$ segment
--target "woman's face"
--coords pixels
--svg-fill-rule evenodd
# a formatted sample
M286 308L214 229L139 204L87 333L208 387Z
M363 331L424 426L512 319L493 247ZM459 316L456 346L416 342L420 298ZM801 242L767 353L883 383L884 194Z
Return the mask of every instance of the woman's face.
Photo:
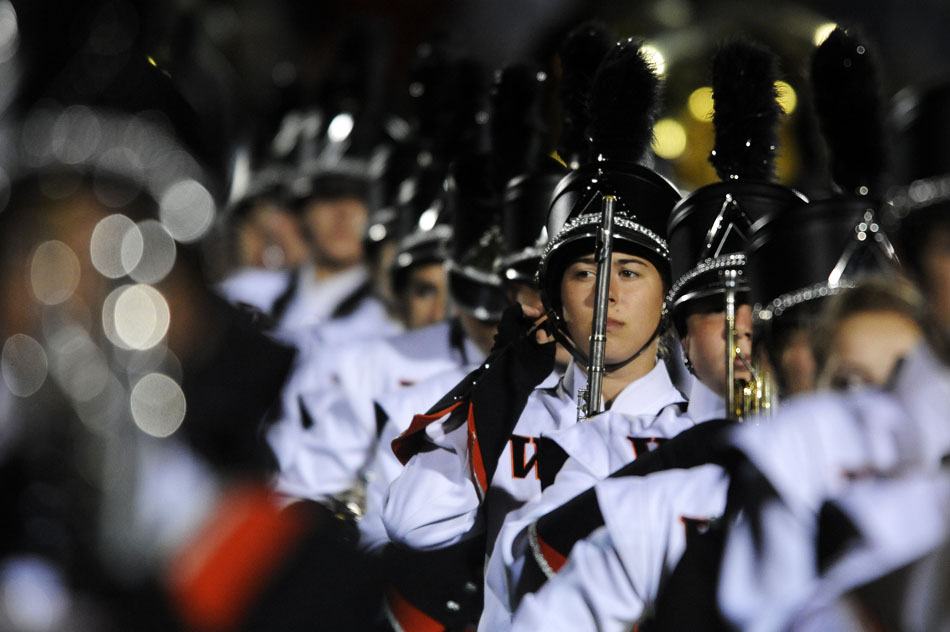
M611 263L607 323L606 363L622 362L634 354L647 342L658 326L662 313L664 290L662 279L655 267L646 259L626 253L613 253ZM566 269L561 282L561 294L564 320L571 338L582 351L588 351L592 325L596 286L596 262L592 253L575 259Z
M835 332L824 369L818 379L818 386L843 389L866 385L882 386L886 384L898 360L912 350L922 339L922 330L913 320L902 314L892 311L876 310L858 312L844 319Z

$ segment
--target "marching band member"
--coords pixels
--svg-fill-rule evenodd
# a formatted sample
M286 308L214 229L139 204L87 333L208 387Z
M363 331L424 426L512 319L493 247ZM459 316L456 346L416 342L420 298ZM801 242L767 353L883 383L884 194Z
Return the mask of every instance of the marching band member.
M542 258L539 275L545 305L556 314L558 337L583 359L586 353L578 348L589 334L593 311L595 226L600 214L590 210L606 195L616 196L620 209L613 225L615 245L610 286L607 358L608 372L602 395L612 414L654 416L665 408L682 404L682 397L671 383L664 364L656 359L658 339L664 327L663 300L669 279L668 252L663 234L669 211L679 196L665 180L629 159L642 156L650 137L652 101L643 98L643 89L655 91L657 79L641 57L638 44L632 40L619 43L601 67L602 85L628 85L627 97L638 95L642 110L601 109L593 137L605 159L567 175L556 192L549 232L552 236ZM393 483L383 509L383 521L393 540L415 548L437 549L486 534L490 544L507 514L540 492L538 434L576 424L575 388L586 381L586 373L574 360L554 389L535 389L519 407L486 393L486 399L473 398L465 415L457 417L451 394L426 417L417 417L410 429L393 443L397 454L409 462ZM547 343L548 351L518 374L525 384L539 382L553 367L553 343ZM505 414L512 416L510 430L504 429ZM480 425L494 418L495 428ZM538 347L533 341L522 345Z
M688 424L711 422L679 435L673 446L696 437L699 459L667 463L666 467L691 467L714 457L716 432L723 432L722 420L753 416L756 403L734 402L730 411L726 407L727 391L757 388L752 359L752 314L749 302L749 277L756 273L746 268L744 250L753 226L761 218L804 203L804 198L791 189L772 183L779 111L774 86L778 63L770 50L739 40L721 48L713 65L716 143L712 159L723 182L706 186L682 200L672 212L668 232L675 281L668 296L683 352L693 374L689 404L681 419ZM559 571L577 541L591 533L609 515L623 515L632 532L641 534L668 521L658 513L653 523L644 514L655 505L638 501L647 484L616 471L631 461L637 469L641 450L654 449L653 457L667 452L662 438L639 442L623 433L595 432L596 420L549 437L570 455L562 469L546 492L509 520L489 564L503 560L505 577L498 573L500 600L510 599L510 612L547 577ZM614 487L612 482L573 498L613 472L619 490L625 480L631 481L630 502L597 507L607 499L600 490ZM530 617L545 616L552 625L565 610L554 608L547 596L532 600L525 630L541 622ZM628 603L627 625L643 616L644 601L603 590L604 599ZM660 502L688 503L695 486L705 489L705 478L699 483L686 485ZM606 616L577 607L574 615L556 623L566 630L589 616ZM572 579L564 579L546 595L572 592ZM594 608L607 603L588 596L589 587L566 598L583 597ZM712 508L722 494L698 492ZM726 302L734 303L732 323L726 318ZM726 341L733 340L736 351L729 355ZM668 476L679 484L690 476ZM731 380L725 367L732 365ZM742 90L734 89L741 79ZM605 620L597 626L610 627Z

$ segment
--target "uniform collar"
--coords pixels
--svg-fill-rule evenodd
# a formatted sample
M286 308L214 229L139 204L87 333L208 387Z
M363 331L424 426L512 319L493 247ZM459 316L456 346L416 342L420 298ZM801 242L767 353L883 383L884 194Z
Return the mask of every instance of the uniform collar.
M662 408L671 404L684 401L682 395L675 387L670 378L664 362L658 360L650 372L627 385L618 395L610 410L632 415L654 415ZM587 376L578 363L572 358L558 386L558 397L576 400L578 389L586 388Z
M699 379L693 376L689 394L689 402L687 411L691 418L697 422L707 421L713 419L721 419L725 417L725 399L718 394L714 392Z
M618 395L611 406L611 410L633 415L646 414L655 414L662 408L671 404L684 401L683 397L673 384L670 378L664 362L658 360L652 370L642 377L628 384Z
M318 322L329 317L336 308L338 304L368 280L369 276L368 268L362 264L344 270L324 279L318 279L316 275L316 268L313 264L302 266L299 271L301 292L310 299L307 306L315 316L314 320Z
M576 401L577 397L577 391L582 388L586 388L587 376L573 357L569 362L562 377L558 385L557 393L559 398L572 401Z

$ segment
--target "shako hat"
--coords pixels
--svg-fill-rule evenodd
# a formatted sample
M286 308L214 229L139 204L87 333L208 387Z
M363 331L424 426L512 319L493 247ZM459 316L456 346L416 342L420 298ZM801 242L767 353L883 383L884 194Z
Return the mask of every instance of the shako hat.
M639 163L647 156L658 110L659 80L652 65L645 57L638 42L631 38L617 43L604 59L596 74L590 94L590 142L597 159L568 174L555 190L547 222L547 230L550 238L539 265L538 274L543 303L557 314L561 309L560 286L564 270L577 256L594 251L601 218L601 203L605 196L614 196L616 203L612 232L615 250L643 256L653 263L669 286L669 250L665 237L669 213L681 196L676 188L663 177Z
M777 60L775 54L762 45L738 38L723 45L714 57L713 80L715 147L710 156L721 182L702 187L682 200L672 212L668 229L673 283L668 299L678 328L683 335L685 313L690 302L725 292L722 271L736 270L737 292L748 292L745 248L754 223L791 206L798 206L807 200L798 192L773 182L778 143L777 129L781 113L776 97Z
M774 329L782 317L789 326L795 326L816 316L821 298L837 293L863 274L894 271L897 264L894 249L880 222L880 188L885 165L883 127L876 69L868 47L853 35L837 28L816 50L812 58L812 78L816 109L823 134L829 147L833 181L840 192L830 198L800 205L760 220L754 228L748 248L751 297L757 322Z

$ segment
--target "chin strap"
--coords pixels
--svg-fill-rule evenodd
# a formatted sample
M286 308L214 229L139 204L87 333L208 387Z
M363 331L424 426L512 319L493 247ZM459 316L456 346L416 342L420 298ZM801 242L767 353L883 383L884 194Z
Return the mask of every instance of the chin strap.
M563 322L554 311L549 310L547 323L554 322L554 326L547 328L548 332L563 346L565 347L575 360L583 365L586 369L589 359L586 353L579 349L571 339L565 329ZM652 334L644 344L632 355L623 361L604 365L605 372L609 373L621 369L642 355L659 336L664 327L665 314L664 312Z

